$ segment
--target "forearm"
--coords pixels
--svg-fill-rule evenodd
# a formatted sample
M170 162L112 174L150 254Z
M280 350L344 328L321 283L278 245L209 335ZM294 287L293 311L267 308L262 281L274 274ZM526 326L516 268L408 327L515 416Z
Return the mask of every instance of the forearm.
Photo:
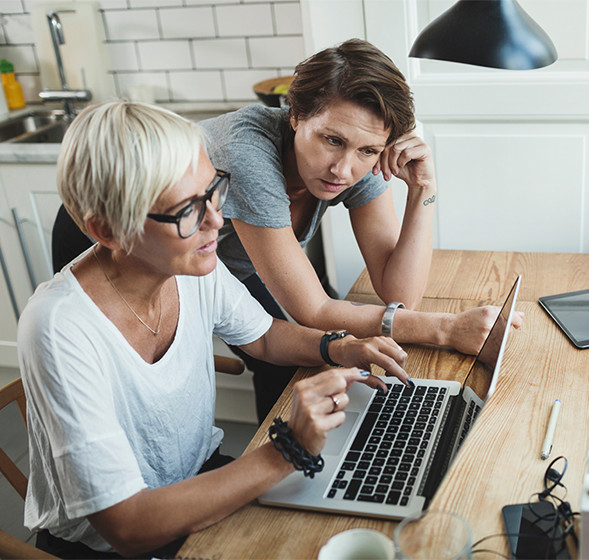
M455 315L446 313L432 313L420 312L398 308L394 316L392 330L394 339L399 343L405 343L428 344L439 346L452 346L449 334L451 328L450 323Z
M431 263L433 242L433 219L436 191L435 182L421 189L411 189L409 192L402 226L398 240L385 265L381 270L379 278L369 269L371 280L377 294L384 302L401 301L410 309L415 309L420 302L426 287Z
M324 363L320 354L320 342L324 332L315 328L306 328L291 322L280 320L274 320L271 327L261 338L250 344L241 346L242 350L254 357L276 365L285 366L295 365L309 367L319 366Z
M316 328L322 332L330 329L345 329L358 338L377 336L382 334L382 320L385 309L384 305L365 304L353 301L328 299L312 316L307 317L308 326ZM415 343L439 345L451 345L452 341L449 337L453 315L444 313L427 313L398 308L394 315L392 330L395 341L399 343Z
M142 491L125 501L89 517L90 521L106 540L122 555L131 557L140 553L156 549L182 536L196 532L217 522L257 497L292 472L293 468L271 444L268 443L223 467L162 488Z

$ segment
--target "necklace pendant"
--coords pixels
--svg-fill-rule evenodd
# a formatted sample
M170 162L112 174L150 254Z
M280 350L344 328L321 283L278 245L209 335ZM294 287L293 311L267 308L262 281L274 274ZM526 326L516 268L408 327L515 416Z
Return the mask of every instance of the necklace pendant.
M96 260L107 281L127 307L140 322L143 325L155 336L159 335L161 330L162 316L163 316L162 309L161 296L160 294L159 308L159 318L157 326L155 330L146 323L135 311L110 278L98 257L96 249L97 245L94 245L93 249L93 253Z

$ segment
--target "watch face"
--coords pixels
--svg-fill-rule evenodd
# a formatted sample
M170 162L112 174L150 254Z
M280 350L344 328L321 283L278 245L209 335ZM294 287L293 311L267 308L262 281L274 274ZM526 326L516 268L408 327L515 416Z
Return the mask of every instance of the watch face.
M350 334L345 330L330 330L325 333L331 337L337 338L340 338L348 334Z

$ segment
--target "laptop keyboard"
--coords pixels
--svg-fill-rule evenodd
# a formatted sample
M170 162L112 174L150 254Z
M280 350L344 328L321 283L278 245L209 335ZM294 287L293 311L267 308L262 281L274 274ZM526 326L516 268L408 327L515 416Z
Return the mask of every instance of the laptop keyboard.
M428 447L432 442L432 433L437 419L441 413L442 402L447 389L443 387L429 386L406 387L400 384L392 384L386 395L376 394L359 430L328 492L326 497L405 506L418 480Z

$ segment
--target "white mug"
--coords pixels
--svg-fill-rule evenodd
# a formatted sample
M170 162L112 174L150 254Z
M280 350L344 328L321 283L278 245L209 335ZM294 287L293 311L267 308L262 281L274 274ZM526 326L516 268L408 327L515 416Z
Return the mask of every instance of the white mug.
M372 529L353 529L337 534L327 541L327 542L321 549L318 556L318 560L393 560L394 556L394 549L392 540L379 532Z

